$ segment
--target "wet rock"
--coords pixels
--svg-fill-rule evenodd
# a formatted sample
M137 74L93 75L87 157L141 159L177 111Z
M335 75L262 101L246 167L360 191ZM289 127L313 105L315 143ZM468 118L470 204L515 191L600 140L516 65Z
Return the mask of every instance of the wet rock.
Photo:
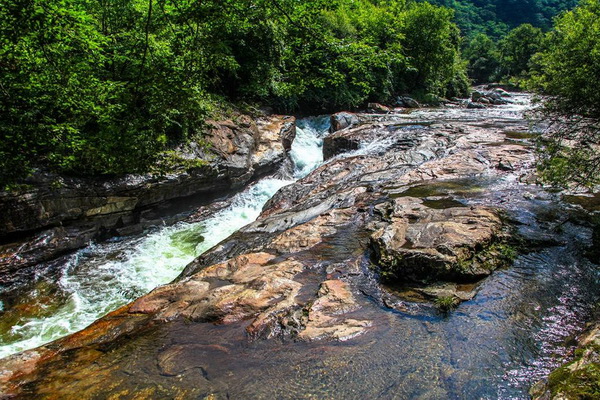
M485 109L485 105L480 103L476 103L471 101L467 103L467 108L470 109Z
M315 246L323 241L324 237L334 234L338 227L342 226L348 223L352 218L354 211L350 209L344 210L335 210L321 215L305 223L286 230L282 233L275 237L270 246L281 254L288 254L295 253L309 249Z
M252 165L255 174L262 175L274 170L273 166L280 165L286 157L286 153L291 150L291 146L296 134L295 118L286 116L270 116L257 119L257 127L260 134L257 147L252 156Z
M423 295L426 299L431 301L443 311L447 311L457 306L462 302L473 299L477 293L477 288L476 284L459 284L452 282L442 282L433 284L423 287L413 287L412 290Z
M493 91L503 97L512 97L512 95L508 92L505 90L501 88L494 88Z
M478 91L473 91L471 94L471 99L473 102L477 102L478 101L485 96L484 95L482 92Z
M327 137L323 145L323 156L325 160L329 159L335 156L335 155L350 151L357 150L360 145L360 139L353 138L346 135L344 135L343 131L339 131Z
M383 274L390 280L427 282L436 280L459 281L473 281L489 275L496 267L484 257L477 257L496 240L502 231L502 223L497 213L493 210L485 208L466 208L432 209L423 205L420 199L404 197L393 200L392 204L381 205L382 212L389 220L389 225L376 231L371 237L375 256L375 262L382 267Z
M270 263L275 256L265 253L254 253L240 256L222 263L211 266L188 278L173 284L160 287L132 304L129 312L136 313L151 314L156 319L166 321L181 317L201 321L219 321L223 323L230 323L255 316L259 313L291 304L301 285L291 279L303 269L302 264L291 259L276 263ZM221 282L215 286L213 282Z
M400 96L402 97L398 97L397 101L398 105L409 108L420 108L420 104L414 99L410 97L406 96Z
M591 399L596 398L600 394L599 390L600 374L600 324L596 324L589 329L579 340L578 350L576 351L574 360L553 371L546 380L536 383L532 388L530 392L533 400L554 400Z
M206 164L186 171L176 171L163 177L147 175L133 175L107 180L62 177L43 173L39 173L31 179L30 189L16 193L0 192L0 243L3 247L0 257L0 280L8 281L16 271L51 259L64 253L84 246L91 240L100 240L113 236L139 233L145 228L163 220L161 211L176 207L179 200L194 195L194 202L205 203L246 184L251 180L277 170L286 159L295 135L295 117L276 115L260 117L255 120L246 115L236 115L236 121L207 121L209 128L205 138L211 145L207 147L190 145L189 149L181 149L182 157L206 160Z
M332 115L330 118L331 129L330 127L331 132L336 132L358 124L360 122L358 118L355 114L348 112L339 112Z
M216 352L228 353L229 349L216 345L211 346L191 344L189 345L178 345L170 347L159 353L157 357L157 365L162 375L169 376L177 376L185 373L190 370L199 369L203 379L199 382L205 384L208 377L207 371L211 363L210 357Z
M371 325L370 321L352 319L347 315L359 307L347 284L339 280L330 280L322 283L320 290L319 288L318 298L309 308L305 329L300 332L298 336L300 339L309 341L327 338L345 341L363 333Z
M376 113L386 114L390 112L391 110L390 108L381 104L377 103L368 103L367 107L369 111Z

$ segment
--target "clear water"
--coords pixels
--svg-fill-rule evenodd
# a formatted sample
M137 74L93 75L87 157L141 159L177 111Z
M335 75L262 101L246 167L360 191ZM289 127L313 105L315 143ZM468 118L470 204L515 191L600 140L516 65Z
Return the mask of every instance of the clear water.
M265 178L235 196L230 206L201 222L191 223L182 222L169 227L162 227L143 237L90 245L69 257L63 266L57 285L47 282L37 283L12 309L0 310L0 359L17 352L36 347L82 329L97 319L159 286L174 280L189 262L258 217L264 204L283 186L290 184L293 180ZM294 166L294 179L302 178L322 163L322 142L329 129L329 118L312 118L298 121L297 136L290 153Z

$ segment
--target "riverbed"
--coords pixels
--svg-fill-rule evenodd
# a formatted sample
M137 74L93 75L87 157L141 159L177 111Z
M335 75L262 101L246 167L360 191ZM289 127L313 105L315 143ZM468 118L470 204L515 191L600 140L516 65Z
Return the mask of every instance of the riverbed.
M61 342L45 347L60 354L49 356L17 392L24 397L63 396L101 398L111 394L129 398L240 398L527 399L529 387L562 362L600 299L599 268L584 256L592 233L581 219L581 208L562 201L561 196L535 184L533 155L535 131L522 115L530 106L528 95L514 95L512 104L477 111L458 107L367 117L373 132L393 124L390 138L365 139L357 149L323 161L321 148L328 131L327 118L300 121L299 133L291 153L295 170L259 181L232 199L229 205L207 220L161 228L141 237L116 239L108 243L94 244L69 257L56 282L34 287L24 298L45 293L51 306L31 318L13 313L14 307L3 310L3 355L42 344L82 328L99 317L176 278L188 263L207 252L184 271L183 280L219 260L268 248L264 235L290 231L313 220L312 214L336 220L335 210L348 210L348 196L376 196L377 200L356 206L359 213L370 214L378 203L402 196L424 200L431 207L491 207L501 210L515 233L531 244L513 263L470 287L477 294L450 312L442 312L429 300L403 297L395 288L382 285L368 245L368 237L354 213L312 247L299 238L299 250L277 252L277 257L299 261L305 268L292 279L301 285L297 297L300 313L309 311L322 282L337 279L350 286L356 305L344 311L352 321L366 321L359 333L345 337L302 340L302 333L290 334L283 325L280 332L254 338L248 333L256 322L252 317L239 318L215 317L164 319L116 339ZM362 173L380 158L387 158L402 177L431 164L436 176L407 183L391 174L388 166ZM461 168L437 167L436 162L467 152L483 165L459 174ZM410 153L411 166L401 158L408 154L406 138L421 130L425 146ZM503 150L514 158L491 162L487 154ZM212 291L230 284L225 278L210 283ZM84 338L102 330L96 326L84 334ZM14 304L36 304L36 299Z

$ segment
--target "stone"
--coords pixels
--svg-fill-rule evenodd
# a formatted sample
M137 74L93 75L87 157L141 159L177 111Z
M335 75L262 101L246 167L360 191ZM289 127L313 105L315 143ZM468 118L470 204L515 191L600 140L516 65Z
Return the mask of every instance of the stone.
M390 279L403 281L429 282L438 280L453 281L471 281L479 279L490 274L494 268L487 265L485 259L478 259L477 255L490 246L498 239L502 231L502 223L499 216L494 210L479 207L463 208L434 209L424 206L422 200L408 197L396 198L391 204L382 205L378 208L386 208L382 213L389 216L389 224L373 233L371 240L376 264L380 265L385 274L390 274Z
M479 91L473 91L471 94L471 101L476 102L480 100L480 99L484 97L484 93L483 93Z
M209 267L194 275L178 282L160 287L133 303L128 312L133 313L151 314L154 319L165 321L181 318L187 318L193 320L208 320L229 323L256 316L260 313L274 307L278 307L278 303L292 302L301 285L291 279L303 269L301 264L291 259L277 263L271 263L274 256L267 253L253 253L243 255ZM222 281L223 285L211 287L213 281Z
M400 96L402 97L398 97L397 101L398 105L400 105L409 108L420 108L420 104L414 99L410 97L406 96Z
M483 104L477 103L470 101L467 104L467 108L470 109L485 109L485 105Z
M305 329L300 332L298 336L300 339L308 341L321 340L325 338L334 339L342 341L348 340L364 333L369 326L371 325L369 321L350 318L347 315L359 307L347 284L339 280L330 280L322 283L318 294L318 298L309 308Z
M331 126L330 131L332 132L336 132L353 126L359 124L359 120L356 114L348 112L339 112L332 115L331 114L330 121Z
M368 103L367 107L371 112L378 113L386 114L390 112L391 110L390 108L381 104L377 103Z

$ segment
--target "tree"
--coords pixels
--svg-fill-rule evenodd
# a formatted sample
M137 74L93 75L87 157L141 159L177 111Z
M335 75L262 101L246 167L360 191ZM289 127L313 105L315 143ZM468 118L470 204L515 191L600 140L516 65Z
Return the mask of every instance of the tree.
M512 30L503 38L499 41L498 45L500 53L500 65L503 75L516 77L521 76L525 76L529 70L529 63L532 56L539 51L542 45L544 35L541 29L536 28L529 24L524 24Z
M465 67L459 56L460 38L450 10L407 0L106 0L4 0L0 13L0 188L24 180L35 168L73 175L96 176L148 172L166 152L202 135L203 123L211 109L226 108L241 102L263 102L284 111L318 112L356 107L368 101L387 101L403 91L420 91L440 94L466 87Z
M530 85L542 95L542 107L539 112L539 117L550 125L545 136L546 140L541 165L543 176L556 183L565 185L574 182L579 185L590 186L600 184L600 92L596 85L600 78L600 2L596 0L584 0L581 5L557 19L554 30L549 34L546 47L535 59L539 69L534 75Z
M498 77L500 65L500 56L495 42L487 35L481 33L474 36L468 43L463 53L464 58L469 62L468 72L470 77L478 84L494 81Z

